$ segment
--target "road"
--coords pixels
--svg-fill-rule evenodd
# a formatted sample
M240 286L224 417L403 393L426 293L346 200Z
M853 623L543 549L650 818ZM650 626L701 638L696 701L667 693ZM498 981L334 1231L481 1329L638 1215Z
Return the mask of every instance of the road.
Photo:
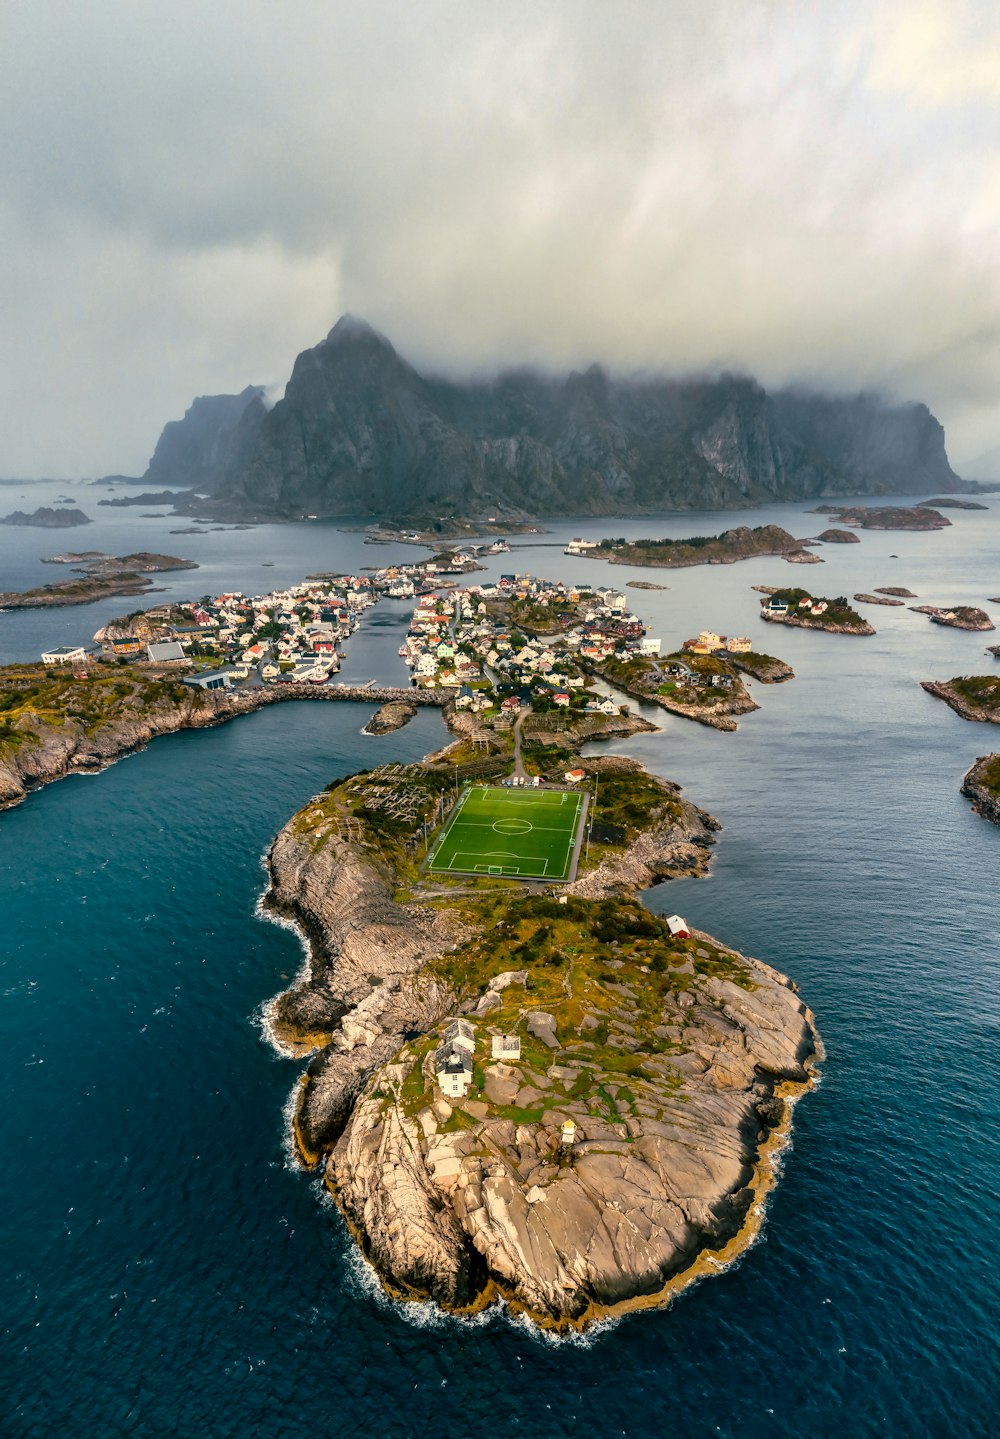
M514 766L513 773L514 777L527 778L521 757L521 728L524 720L531 711L529 707L522 707L513 728L514 746Z

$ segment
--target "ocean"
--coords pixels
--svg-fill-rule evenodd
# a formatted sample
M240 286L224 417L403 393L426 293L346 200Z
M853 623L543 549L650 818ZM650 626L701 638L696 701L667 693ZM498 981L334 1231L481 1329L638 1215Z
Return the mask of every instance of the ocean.
M285 818L328 781L376 761L414 760L446 739L438 713L422 710L407 728L379 739L361 735L365 706L285 704L208 732L167 736L101 774L54 783L0 818L0 1064L3 1068L0 1433L13 1439L292 1436L356 1431L389 1439L496 1432L545 1439L567 1436L986 1436L998 1432L1000 1287L993 1255L1000 1169L997 1117L1000 1070L1000 831L973 814L957 788L972 759L1000 746L1000 731L962 721L916 681L993 670L985 636L942 629L906 609L866 608L875 638L836 637L763 625L752 583L798 583L830 596L899 583L930 603L980 603L1000 593L1000 498L986 512L948 511L953 528L936 534L862 533L860 545L822 548L825 565L801 569L774 558L719 567L645 573L563 556L570 535L714 533L728 524L777 522L804 536L826 527L803 506L650 520L561 521L490 564L490 573L515 570L620 584L641 575L669 588L626 593L666 646L704 627L744 635L795 666L793 682L752 688L762 708L726 735L659 713L662 732L619 743L722 820L711 877L659 886L646 899L785 971L814 1010L828 1052L819 1086L802 1100L761 1240L732 1268L686 1292L675 1304L557 1343L497 1310L471 1323L385 1301L315 1179L289 1156L285 1110L302 1065L277 1056L260 1030L260 1008L302 965L298 936L258 917L263 852ZM87 487L58 485L101 522L77 531L0 530L0 586L63 577L38 559L64 548L168 550L200 560L203 569L157 579L180 598L232 586L258 591L316 569L353 568L422 553L410 546L368 547L333 525L309 524L168 538L178 521L94 508ZM48 644L87 640L102 621L141 600L0 615L0 661L33 657ZM396 653L410 606L396 603L369 611L350 644L345 677L399 681L405 673ZM49 502L47 486L30 489L31 506Z

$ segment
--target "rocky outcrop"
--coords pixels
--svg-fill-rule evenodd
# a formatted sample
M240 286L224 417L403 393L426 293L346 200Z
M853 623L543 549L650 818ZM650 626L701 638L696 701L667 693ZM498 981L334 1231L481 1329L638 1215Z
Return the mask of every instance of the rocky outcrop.
M990 754L979 758L964 777L960 792L972 800L974 810L983 817L1000 826L1000 754Z
M442 515L610 514L627 511L745 507L770 500L850 493L885 493L960 486L947 461L941 427L923 405L891 405L870 394L838 399L786 392L770 395L752 380L733 377L685 380L613 378L596 365L584 372L555 378L520 368L489 381L460 382L421 374L398 355L388 340L356 317L344 316L323 342L298 356L283 396L268 412L258 398L249 402L211 464L159 463L166 431L146 479L216 489L212 513L243 517L369 514L423 522Z
M77 508L54 508L42 506L30 513L19 511L15 511L1 518L0 524L11 526L50 528L59 528L78 527L92 522L86 514Z
M987 614L981 608L968 606L956 606L950 609L927 605L909 607L913 612L927 615L932 622L948 627L969 631L991 631L996 628Z
M403 727L413 718L417 711L417 706L410 700L388 701L380 707L364 727L364 733L375 736L391 733Z
M766 605L761 608L761 617L765 622L781 624L789 627L804 628L836 634L853 635L874 635L877 631L859 616L857 622L845 623L828 623L819 618L804 617L794 614L771 611Z
M410 1117L400 1098L414 1068L413 1052L407 1046L369 1082L327 1163L327 1181L367 1254L394 1293L432 1298L449 1308L467 1312L500 1295L541 1324L561 1330L604 1315L657 1302L708 1267L704 1256L731 1257L754 1230L751 1208L768 1180L769 1139L788 1122L787 1095L808 1084L817 1041L813 1018L787 979L768 967L726 950L738 979L699 978L663 1006L662 1031L683 1040L636 1066L628 1084L606 1083L599 1106L578 1097L593 1075L594 1051L586 1012L572 1031L550 1014L524 1009L524 1029L539 1039L551 1060L542 1071L519 1061L486 1064L486 1085L496 1101L439 1101ZM622 1036L639 1016L635 987L616 984Z
M468 929L449 914L393 900L394 877L385 864L326 831L307 809L280 832L268 855L269 886L265 907L295 922L309 940L309 959L302 977L268 1006L267 1021L275 1040L292 1054L318 1050L304 1076L295 1119L296 1138L302 1155L313 1161L338 1137L367 1078L397 1052L410 1032L423 1033L443 1016L456 998L447 985L413 980L425 961L468 937Z
M895 599L882 595L859 592L853 596L855 602L892 607L903 607L904 603L902 599Z
M242 446L246 446L257 431L267 411L263 387L249 386L238 395L205 396L195 399L181 420L168 422L162 431L143 479L151 485L211 492L230 465L238 463Z
M952 497L928 498L926 505L930 507L963 509L962 510L982 511L987 510L988 506L974 501Z
M294 1128L298 1150L308 1165L323 1161L326 1182L358 1241L394 1296L433 1299L451 1310L471 1312L497 1296L560 1331L606 1314L663 1301L668 1293L731 1258L752 1238L790 1117L788 1100L809 1084L818 1046L813 1018L785 977L697 932L678 955L651 1009L641 953L626 960L607 949L604 976L576 992L570 972L540 1006L533 968L504 969L470 988L468 961L452 961L453 984L442 976L441 955L480 944L482 921L471 926L454 889L438 908L432 893L398 897L393 867L332 830L338 795L312 803L285 826L270 851L268 904L308 934L310 957L303 975L267 1012L272 1034L293 1053L316 1046L296 1098ZM718 823L663 782L668 814L628 849L561 891L567 904L586 904L595 924L609 895L631 894L669 875L703 872ZM436 1053L450 1015L469 1014L483 1085L462 1099L447 1099L435 1087ZM518 1026L530 1047L499 1061L489 1054L489 1032ZM633 761L614 758L588 762L601 769L640 769ZM612 1067L626 1058L628 1082Z
M721 826L713 816L684 798L679 785L654 777L670 801L663 818L639 834L623 854L609 856L566 888L566 893L591 900L613 895L638 893L668 878L701 876L709 870L711 859L709 851ZM642 765L624 756L591 757L583 762L588 773L596 776L613 771L644 773Z
M980 676L956 677L946 682L921 682L921 688L934 697L941 699L963 718L974 722L1000 723L1000 678Z
M904 507L877 507L852 506L824 511L840 521L864 529L922 531L941 529L950 526L951 521L933 509L926 506Z
M754 652L746 654L726 652L726 662L734 669L764 684L782 683L795 677L794 669L788 664L775 657Z
M860 537L852 531L833 528L828 528L819 534L818 540L824 543L837 544L860 543Z

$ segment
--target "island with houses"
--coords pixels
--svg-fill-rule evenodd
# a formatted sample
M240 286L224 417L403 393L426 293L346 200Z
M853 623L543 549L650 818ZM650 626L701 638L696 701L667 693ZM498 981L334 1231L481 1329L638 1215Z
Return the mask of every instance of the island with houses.
M673 706L739 692L738 661L763 671L781 662L753 654L749 641L704 631L665 657L619 591L517 575L463 587L418 565L315 578L252 597L234 591L135 611L101 628L91 646L53 646L38 663L0 669L0 808L64 774L97 769L160 734L221 723L266 704L298 698L361 701L380 707L367 727L373 743L422 705L439 706L451 739L416 765L384 764L334 783L287 822L268 852L267 910L300 926L310 949L306 971L267 1007L267 1030L282 1051L307 1060L293 1103L294 1142L304 1165L320 1168L341 1213L390 1294L468 1314L498 1300L559 1332L626 1310L663 1304L686 1285L727 1265L753 1241L789 1135L794 1102L812 1085L821 1048L813 1018L789 979L674 915L654 915L639 897L660 880L706 873L719 824L670 784L624 756L583 753L593 742L655 728L622 699L616 678ZM367 609L389 596L415 603L402 654L412 672L407 686L343 686L336 678L341 653Z
M800 588L770 589L761 601L761 618L767 622L848 635L875 635L875 629L854 610L843 596L832 599L813 595Z

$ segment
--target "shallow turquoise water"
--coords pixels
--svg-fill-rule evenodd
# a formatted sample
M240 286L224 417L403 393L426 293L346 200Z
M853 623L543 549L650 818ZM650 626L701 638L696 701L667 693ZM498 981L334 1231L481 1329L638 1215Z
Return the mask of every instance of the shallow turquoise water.
M256 918L261 852L291 810L330 779L378 759L413 759L445 737L434 712L377 741L359 734L368 711L355 706L282 705L212 732L166 738L101 775L56 783L0 818L0 1009L3 1343L0 1433L16 1436L279 1436L352 1430L386 1436L469 1435L485 1428L530 1436L987 1435L997 1432L999 1285L993 1255L1000 1171L996 1118L1000 1059L999 831L971 814L956 790L962 772L1000 733L961 721L914 682L988 667L982 636L943 631L905 610L873 609L874 640L817 636L760 625L750 583L796 580L831 593L900 582L933 603L1000 595L1000 526L992 509L937 535L869 535L804 572L775 561L656 575L670 590L632 596L671 643L703 626L754 634L797 667L795 682L755 690L764 708L727 736L668 718L663 732L625 745L724 821L711 879L666 885L648 897L787 971L816 1011L829 1054L820 1088L797 1107L795 1137L761 1242L734 1269L692 1290L667 1312L635 1316L579 1345L544 1342L499 1314L470 1326L423 1309L402 1313L380 1300L314 1181L287 1163L282 1110L299 1069L266 1046L255 1014L302 961L295 935ZM350 672L392 678L404 608L373 611L351 644ZM495 568L629 578L548 548L515 553ZM28 634L24 615L0 616L0 638L10 655ZM89 635L90 609L59 615ZM795 510L798 534L823 527ZM705 517L686 517L682 532L705 530Z

